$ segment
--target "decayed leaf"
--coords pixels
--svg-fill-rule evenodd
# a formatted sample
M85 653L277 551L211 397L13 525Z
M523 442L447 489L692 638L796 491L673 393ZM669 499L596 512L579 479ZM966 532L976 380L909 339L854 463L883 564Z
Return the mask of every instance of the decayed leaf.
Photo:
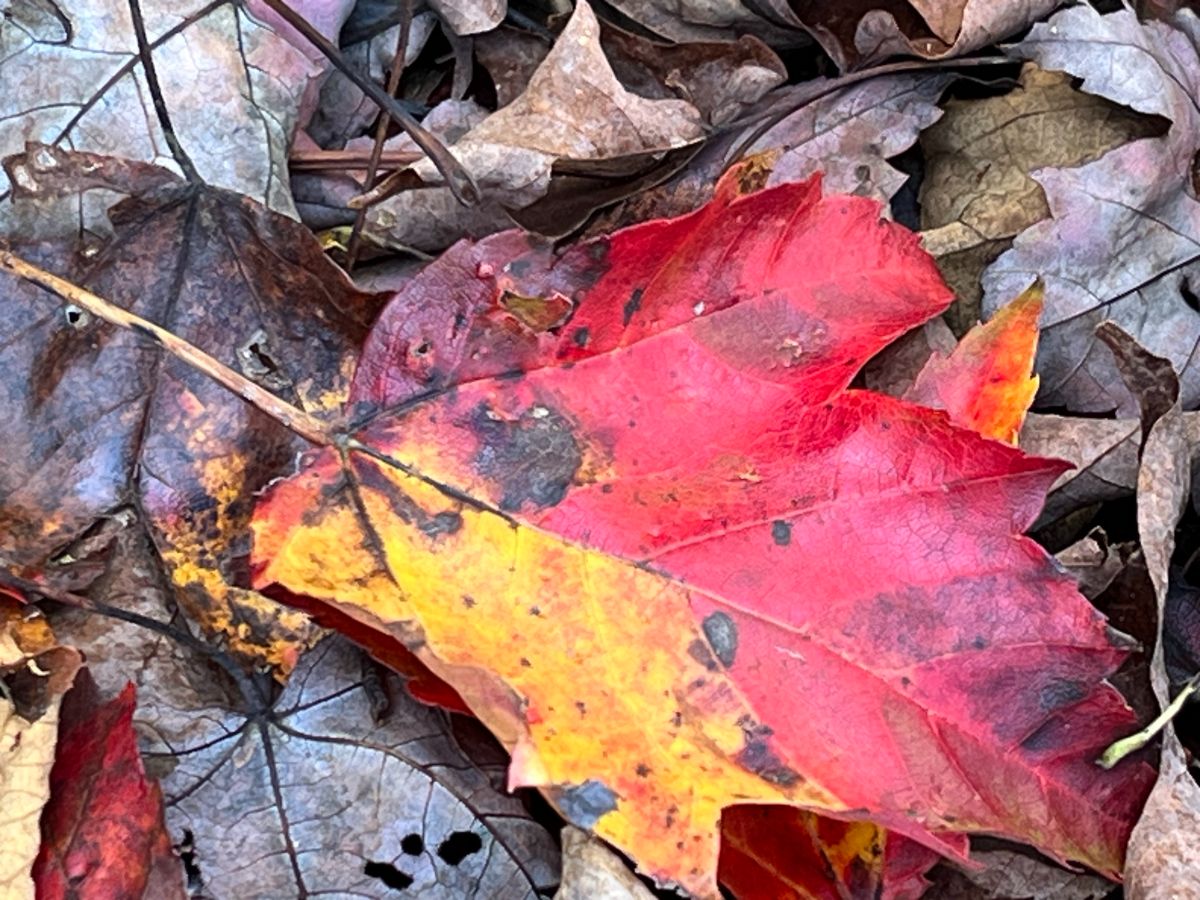
M597 234L648 219L673 216L692 211L712 197L714 185L731 161L730 155L748 140L762 114L789 113L745 150L768 170L763 186L805 180L820 171L828 189L889 202L907 178L887 161L915 143L921 128L936 120L940 112L935 102L950 80L938 74L884 76L823 95L827 85L819 81L773 91L755 111L754 125L712 139L682 171L664 183L634 195L616 210L602 215L590 231Z
M1038 386L1038 377L1031 374L1038 337L1038 321L1043 305L1043 290L1037 283L1000 310L990 322L972 329L948 357L931 356L905 397L912 402L933 408L946 410L952 422L988 437L1014 444ZM1009 373L1022 373L1015 378Z
M287 151L306 91L326 67L303 42L293 43L264 25L241 4L142 0L140 4L158 75L175 134L200 173L211 184L246 194L281 212L295 216L287 181ZM6 10L5 26L0 32L0 82L21 88L5 90L0 98L0 157L21 151L28 140L75 150L174 166L145 84L127 0L69 0L52 4L19 3ZM112 194L79 194L56 203L0 204L0 231L7 235L45 239L75 234L82 227L107 231L106 213ZM352 2L321 3L319 21L335 34ZM9 198L12 185L0 174L0 197Z
M1053 216L1022 232L1009 249L984 274L984 311L990 313L1036 276L1046 283L1046 301L1039 366L1043 402L1077 411L1133 413L1136 403L1117 375L1109 351L1094 341L1093 330L1102 319L1116 322L1153 353L1169 359L1180 370L1184 408L1200 403L1200 372L1193 352L1200 338L1200 314L1188 303L1188 279L1197 277L1196 261L1200 256L1200 205L1192 186L1192 161L1200 145L1200 112L1194 101L1200 89L1200 20L1189 10L1180 11L1173 26L1159 21L1140 23L1130 8L1103 15L1085 4L1063 11L1046 24L1038 24L1013 53L1036 60L1042 68L1063 70L1082 80L1082 89L1171 122L1166 135L1133 141L1080 168L1045 170L1037 174Z
M821 194L813 182L738 196L736 172L709 205L689 217L645 224L552 256L515 232L457 248L426 268L388 307L368 343L351 399L391 410L357 429L345 457L318 453L298 476L271 489L255 517L255 580L305 594L407 645L456 688L513 753L510 784L540 786L572 822L614 842L654 875L707 897L713 894L721 809L739 802L793 803L848 819L865 818L946 853L958 845L938 833L980 830L1009 835L1112 875L1150 772L1141 762L1105 774L1090 762L1108 737L1128 728L1132 717L1115 691L1099 683L1125 655L1099 616L1040 548L1021 536L1062 467L950 425L944 414L845 387L868 357L899 334L942 310L951 298L913 236L880 219L876 203Z
M1151 682L1158 700L1164 707L1171 701L1163 630L1176 528L1185 508L1190 488L1191 454L1179 403L1180 380L1168 361L1152 355L1121 331L1108 326L1102 337L1112 347L1124 378L1141 405L1144 434L1137 488L1137 520L1139 537L1156 597L1159 635L1151 667ZM1164 728L1159 777L1130 839L1125 875L1129 897L1138 900L1168 896L1182 900L1200 899L1200 868L1192 851L1195 835L1200 829L1200 789L1192 776L1173 724Z
M948 100L944 117L920 134L926 169L921 185L921 220L926 246L939 260L939 267L960 300L950 311L960 334L979 318L981 293L979 282L983 269L1008 247L1016 234L1050 214L1042 189L1028 173L1043 166L1068 167L1081 165L1132 139L1157 133L1153 120L1111 102L1075 89L1064 73L1043 71L1030 62L1021 69L1020 88L998 97Z
M925 894L923 900L1011 900L1015 898L1029 898L1033 900L1102 900L1114 892L1112 883L1091 874L1067 870L1032 856L1007 849L990 849L972 854L974 859L984 867L973 869L951 869L945 867L935 873L934 887Z
M647 889L615 854L602 843L578 828L567 826L562 832L563 860L562 884L554 900L653 900L654 895Z
M472 129L453 145L453 152L485 191L497 192L509 206L525 206L546 192L552 165L558 160L598 161L650 152L661 152L697 141L704 133L696 108L683 100L647 100L626 90L616 79L600 47L598 22L585 0L580 0L565 29L520 96ZM432 169L423 162L415 168L429 179L436 178Z
M1030 414L1023 425L1019 440L1020 446L1030 454L1057 458L1071 462L1074 468L1061 474L1055 482L1038 523L1046 524L1085 506L1132 495L1136 490L1141 429L1137 419L1101 419L1040 414ZM1200 413L1185 413L1182 418L1191 442L1200 445Z
M388 678L383 695L390 698L390 710L378 721L373 714L374 699L364 677L362 655L340 640L329 640L305 655L281 697L238 715L217 707L202 717L209 731L182 745L151 744L172 766L162 780L174 830L192 833L194 861L207 894L218 897L284 897L332 894L384 899L403 889L421 898L532 898L552 890L557 880L557 851L548 833L528 816L519 800L504 794L468 759L448 731L445 716L405 698L395 679Z
M149 900L182 900L186 897L183 868L164 825L160 786L146 777L132 724L135 699L132 685L109 703L102 703L95 685L84 671L63 703L57 752L51 776L51 796L42 816L42 844L34 870L38 898L145 898Z
M50 774L54 761L62 696L70 688L83 661L77 650L58 645L40 612L23 606L12 597L0 593L0 776L0 833L5 837L0 846L0 894L18 900L35 897L32 870L41 842L40 815L50 796Z
M991 44L1020 31L1061 5L1064 0L1027 0L1021 3L997 3L992 0L857 0L835 4L822 3L818 0L793 0L790 6L841 68L858 67L895 55L916 55L928 58L958 56Z
M10 455L0 473L0 558L60 586L81 587L102 571L98 526L114 516L142 517L161 562L147 556L142 564L165 567L185 608L210 633L223 634L237 652L286 668L294 661L295 644L312 638L307 619L244 588L244 529L252 493L277 474L304 444L227 390L160 352L139 335L115 329L74 308L49 305L40 290L5 276L6 313L0 326L0 420L20 454ZM38 196L52 196L105 174L107 186L143 193L113 208L114 238L91 258L78 256L71 244L42 248L51 268L77 267L81 283L162 324L278 394L310 410L330 410L342 401L356 352L374 308L323 255L311 232L236 195L179 181L160 169L42 148L7 163Z

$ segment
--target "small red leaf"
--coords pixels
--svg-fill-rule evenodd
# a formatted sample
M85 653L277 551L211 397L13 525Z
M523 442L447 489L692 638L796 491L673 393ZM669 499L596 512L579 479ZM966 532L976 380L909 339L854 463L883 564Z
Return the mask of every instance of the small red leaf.
M169 900L186 898L181 862L173 853L164 821L161 791L146 775L131 722L136 704L133 684L108 704L101 704L94 681L83 671L63 701L56 760L51 773L51 797L42 815L42 847L33 868L38 900L110 900L117 899Z

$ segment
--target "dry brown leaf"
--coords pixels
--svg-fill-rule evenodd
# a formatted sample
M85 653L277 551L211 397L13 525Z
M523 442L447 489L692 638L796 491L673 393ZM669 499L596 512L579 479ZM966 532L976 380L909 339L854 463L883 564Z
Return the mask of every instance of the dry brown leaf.
M1019 88L1002 96L973 100L949 99L944 116L920 135L927 168L920 193L921 225L926 243L960 301L950 312L956 333L964 333L980 317L980 277L984 268L1011 244L1013 236L1050 214L1042 189L1028 173L1044 166L1077 166L1098 158L1116 146L1157 132L1152 120L1075 88L1064 73L1044 71L1030 62L1022 68Z
M58 645L41 613L0 592L0 836L0 896L17 900L35 897L31 870L41 844L40 815L50 795L49 777L55 758L59 713L63 694L70 688L83 660L76 650Z
M562 882L554 900L653 900L654 896L619 857L602 842L581 829L568 825L561 835L563 858Z
M1093 337L1096 326L1105 319L1116 322L1151 352L1170 360L1179 371L1184 409L1200 405L1200 364L1195 350L1200 339L1200 316L1189 297L1200 271L1200 207L1193 182L1193 160L1200 145L1200 17L1186 9L1171 23L1139 22L1131 8L1102 15L1086 4L1057 13L1049 22L1037 25L1013 53L1082 79L1081 89L1170 122L1165 135L1133 141L1080 168L1045 168L1035 175L1045 192L1052 216L1023 231L1008 250L983 273L984 312L989 315L1036 276L1043 279L1047 293L1038 368L1042 381L1040 402L1080 412L1134 414L1137 402L1117 374L1110 351Z

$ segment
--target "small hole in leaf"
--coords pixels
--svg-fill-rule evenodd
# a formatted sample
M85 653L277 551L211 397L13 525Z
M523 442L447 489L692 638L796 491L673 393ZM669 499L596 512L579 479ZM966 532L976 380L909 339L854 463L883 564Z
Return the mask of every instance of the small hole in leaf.
M465 831L455 831L438 846L437 853L440 858L449 865L455 866L459 864L468 856L482 849L482 840L475 832Z
M395 890L404 890L412 885L414 879L406 873L401 871L391 864L384 862L368 861L364 868L364 874L380 881L386 886Z
M1188 278L1184 278L1181 283L1180 292L1185 303L1194 311L1200 312L1200 299Z
M405 836L401 842L401 848L404 853L411 856L419 856L424 850L424 842L421 836L415 833L412 833Z
M64 308L64 315L67 323L71 328L80 329L87 325L90 317L86 311L73 304L67 304Z
M418 356L423 356L430 352L431 347L428 341L422 341L414 350L414 354Z

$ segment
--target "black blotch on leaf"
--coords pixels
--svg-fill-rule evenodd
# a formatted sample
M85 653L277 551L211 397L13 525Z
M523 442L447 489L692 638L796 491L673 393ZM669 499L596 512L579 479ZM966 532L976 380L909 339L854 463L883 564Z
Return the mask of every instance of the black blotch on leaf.
M515 421L498 417L484 404L475 411L469 426L480 442L474 465L479 474L499 485L502 492L499 505L504 512L516 512L527 502L542 508L556 505L563 499L582 463L582 452L568 420L558 412L537 404Z
M449 865L457 866L468 856L481 850L483 846L482 837L470 831L456 831L440 843L436 851L438 856Z
M772 537L775 544L779 546L787 546L791 543L792 527L792 523L781 520L777 520L772 523Z
M589 339L589 329L586 327L580 327L575 330L572 337L573 343L578 347L582 348L586 347Z
M702 627L705 635L717 658L725 668L729 668L734 664L738 647L738 627L736 623L730 616L723 612L718 611L710 614L703 620Z
M434 538L439 536L457 533L462 528L463 520L461 514L453 511L444 511L436 514L421 521L418 527L427 537Z
M644 292L644 288L636 288L631 294L629 299L623 307L623 325L628 326L632 319L641 307L641 303Z
M598 780L590 779L586 782L558 791L555 798L561 812L572 824L584 829L591 829L602 816L618 808L617 797L611 789Z
M364 872L367 876L378 880L388 887L395 890L404 890L413 884L414 878L387 862L368 861L364 867Z
M415 856L419 856L424 850L424 841L420 834L414 833L410 833L403 838L401 842L401 849L406 855Z
M1043 687L1039 694L1039 706L1046 711L1050 711L1079 702L1087 696L1089 690L1085 684L1071 679L1055 679Z

